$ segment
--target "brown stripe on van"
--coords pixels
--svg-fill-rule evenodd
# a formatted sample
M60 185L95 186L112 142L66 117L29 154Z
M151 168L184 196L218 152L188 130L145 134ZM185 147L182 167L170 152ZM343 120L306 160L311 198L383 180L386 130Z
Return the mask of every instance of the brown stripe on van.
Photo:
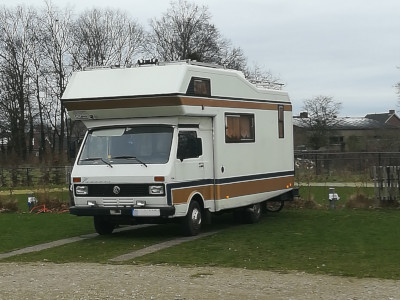
M217 99L197 97L165 96L153 96L151 97L119 98L91 99L64 100L63 103L69 111L79 110L108 109L128 108L151 107L174 106L186 105L190 106L221 107L268 110L278 110L278 104L266 103L260 101L227 99ZM288 104L284 104L284 111L292 111L292 105Z
M180 97L141 97L139 98L127 98L119 99L121 98L103 99L85 99L70 101L64 101L64 104L67 109L71 111L78 110L108 109L129 108L149 107L160 106L177 106L182 105Z
M273 178L240 182L216 185L216 192L217 200L249 195L287 189L290 183L293 188L294 180L294 176L287 176L285 177ZM186 203L197 193L202 195L204 200L212 200L214 196L213 185L206 185L204 186L199 186L175 189L172 190L172 196L173 204L181 204Z
M212 200L214 196L214 190L213 185L207 185L203 186L200 186L183 188L175 189L172 190L172 200L173 204L178 204L187 203L196 193L201 194L204 200Z
M293 187L294 181L294 176L289 176L285 177L273 178L250 181L233 183L218 185L216 186L217 199L224 199L248 195L286 189L288 184L291 184L291 187Z

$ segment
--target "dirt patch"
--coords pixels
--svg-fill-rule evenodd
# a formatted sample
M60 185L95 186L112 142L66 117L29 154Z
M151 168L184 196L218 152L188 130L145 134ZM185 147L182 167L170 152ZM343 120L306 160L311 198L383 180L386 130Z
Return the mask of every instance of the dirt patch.
M320 275L312 275L299 272L284 274L266 271L226 268L200 267L186 267L158 265L110 265L73 263L65 264L39 263L31 264L2 263L0 267L0 299L7 299L182 299L357 299L400 299L400 281L375 279L359 279Z

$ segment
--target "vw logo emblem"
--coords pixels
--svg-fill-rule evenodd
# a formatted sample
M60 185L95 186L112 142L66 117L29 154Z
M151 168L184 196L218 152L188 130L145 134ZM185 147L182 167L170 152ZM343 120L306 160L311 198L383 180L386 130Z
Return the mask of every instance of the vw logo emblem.
M113 188L113 192L116 196L117 195L119 194L121 189L120 188L119 186L114 186Z

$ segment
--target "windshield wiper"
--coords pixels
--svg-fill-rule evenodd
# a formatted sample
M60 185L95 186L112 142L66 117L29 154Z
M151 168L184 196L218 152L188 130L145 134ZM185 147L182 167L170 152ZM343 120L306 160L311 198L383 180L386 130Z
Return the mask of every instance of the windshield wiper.
M81 161L97 161L99 160L106 164L112 168L113 166L112 167L111 163L107 162L107 161L100 157L96 157L92 158L87 158L79 160Z
M123 155L121 156L117 156L110 158L113 159L132 159L137 161L146 167L147 167L147 164L142 161L136 157L135 156Z

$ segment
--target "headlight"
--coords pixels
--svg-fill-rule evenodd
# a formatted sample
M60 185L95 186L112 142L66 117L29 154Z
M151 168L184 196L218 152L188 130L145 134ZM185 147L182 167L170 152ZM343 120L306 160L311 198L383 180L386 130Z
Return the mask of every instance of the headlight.
M163 195L164 193L164 186L160 185L156 185L152 186L149 186L149 194L152 195Z
M77 195L88 195L88 186L76 186L75 193Z

